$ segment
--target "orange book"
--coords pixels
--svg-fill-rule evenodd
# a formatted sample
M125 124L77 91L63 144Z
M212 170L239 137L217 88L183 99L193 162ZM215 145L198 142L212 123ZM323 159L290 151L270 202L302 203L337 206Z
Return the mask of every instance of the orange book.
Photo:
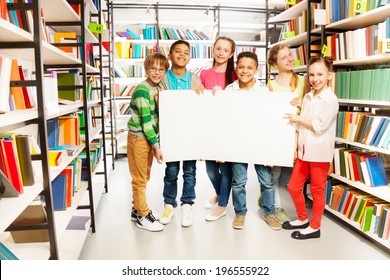
M77 127L77 117L75 116L62 116L60 117L59 118L59 145L65 145L63 144L70 145L78 145L80 141L77 141L77 135L78 135L76 131Z
M26 109L26 107L24 99L22 87L11 87L11 90L13 98L15 105L15 109L17 110ZM16 59L12 59L11 74L11 81L20 81L21 79L20 77L18 64Z
M59 43L72 42L77 43L77 34L74 32L56 32L54 35L54 37L55 43ZM60 49L64 51L65 52L72 53L74 52L74 48L77 48L75 47L68 46L64 46L62 47L57 47Z

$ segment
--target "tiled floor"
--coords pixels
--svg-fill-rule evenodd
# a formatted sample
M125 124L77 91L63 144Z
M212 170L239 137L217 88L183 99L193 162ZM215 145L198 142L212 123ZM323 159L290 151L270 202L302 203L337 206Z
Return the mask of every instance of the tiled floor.
M96 214L96 232L88 237L79 259L100 260L104 259L119 260L202 260L206 259L213 260L245 260L310 260L366 260L370 259L381 260L390 260L390 252L381 249L368 239L332 219L327 213L324 217L321 230L322 238L302 241L290 238L291 232L285 230L275 231L269 228L263 220L257 205L257 200L259 189L253 166L249 166L248 171L247 198L248 211L245 228L241 230L233 230L232 225L234 210L230 201L228 207L227 215L216 222L206 222L204 218L208 212L203 206L206 200L212 196L213 190L206 173L204 162L198 162L196 193L197 197L193 209L194 223L192 227L182 229L180 219L180 209L176 208L176 215L170 224L165 226L164 231L155 233L145 231L135 227L134 223L130 219L131 197L131 180L127 165L127 158L120 158L116 163L116 169L110 173L109 192L103 195ZM147 188L148 204L155 214L159 215L163 212L162 183L165 165L154 164L152 170L152 177ZM282 201L286 211L292 218L296 218L294 208L286 188L281 188Z

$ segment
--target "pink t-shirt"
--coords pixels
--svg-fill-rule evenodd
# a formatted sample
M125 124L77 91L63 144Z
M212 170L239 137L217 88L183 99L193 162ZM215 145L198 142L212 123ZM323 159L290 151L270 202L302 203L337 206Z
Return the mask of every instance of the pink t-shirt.
M213 69L215 68L209 68L211 69L202 70L200 74L200 79L202 84L205 88L210 90L215 86L220 86L223 90L226 86L225 81L225 72L217 72Z

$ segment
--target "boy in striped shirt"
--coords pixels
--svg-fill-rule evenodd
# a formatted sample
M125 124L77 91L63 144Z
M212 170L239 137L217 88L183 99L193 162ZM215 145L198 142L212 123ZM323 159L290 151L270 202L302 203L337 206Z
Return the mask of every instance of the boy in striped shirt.
M128 122L128 128L129 130L127 142L127 152L129 169L132 179L133 207L131 215L132 220L136 221L136 227L150 231L159 231L163 230L163 226L153 215L146 202L146 185L150 177L150 173L154 155L159 163L163 163L163 155L159 145L158 136L158 123L157 104L156 102L158 90L157 86L160 83L169 67L169 63L166 57L159 53L152 53L145 58L144 66L146 74L146 80L138 84L132 96L130 106L131 116Z

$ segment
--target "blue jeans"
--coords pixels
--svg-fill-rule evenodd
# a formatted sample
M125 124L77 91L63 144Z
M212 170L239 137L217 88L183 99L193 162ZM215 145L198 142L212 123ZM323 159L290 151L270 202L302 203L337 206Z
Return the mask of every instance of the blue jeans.
M176 196L177 198L177 184L178 176L180 169L180 162L167 162L166 165L164 180L164 186L163 195L165 204L170 204L174 207L177 207ZM191 160L189 161L183 161L183 187L181 199L181 204L194 204L195 195L196 175L196 160Z
M245 187L247 180L247 171L248 163L232 163L232 189L233 203L236 214L242 215L246 215L247 210L246 203L246 192ZM271 168L263 165L259 165L255 164L255 168L260 185L261 191L261 199L262 209L265 215L275 214L274 199L274 188L272 183L272 179Z
M218 206L226 207L228 203L231 189L232 171L231 164L230 162L218 163L215 161L206 160L206 171L209 178L213 186L218 197Z

